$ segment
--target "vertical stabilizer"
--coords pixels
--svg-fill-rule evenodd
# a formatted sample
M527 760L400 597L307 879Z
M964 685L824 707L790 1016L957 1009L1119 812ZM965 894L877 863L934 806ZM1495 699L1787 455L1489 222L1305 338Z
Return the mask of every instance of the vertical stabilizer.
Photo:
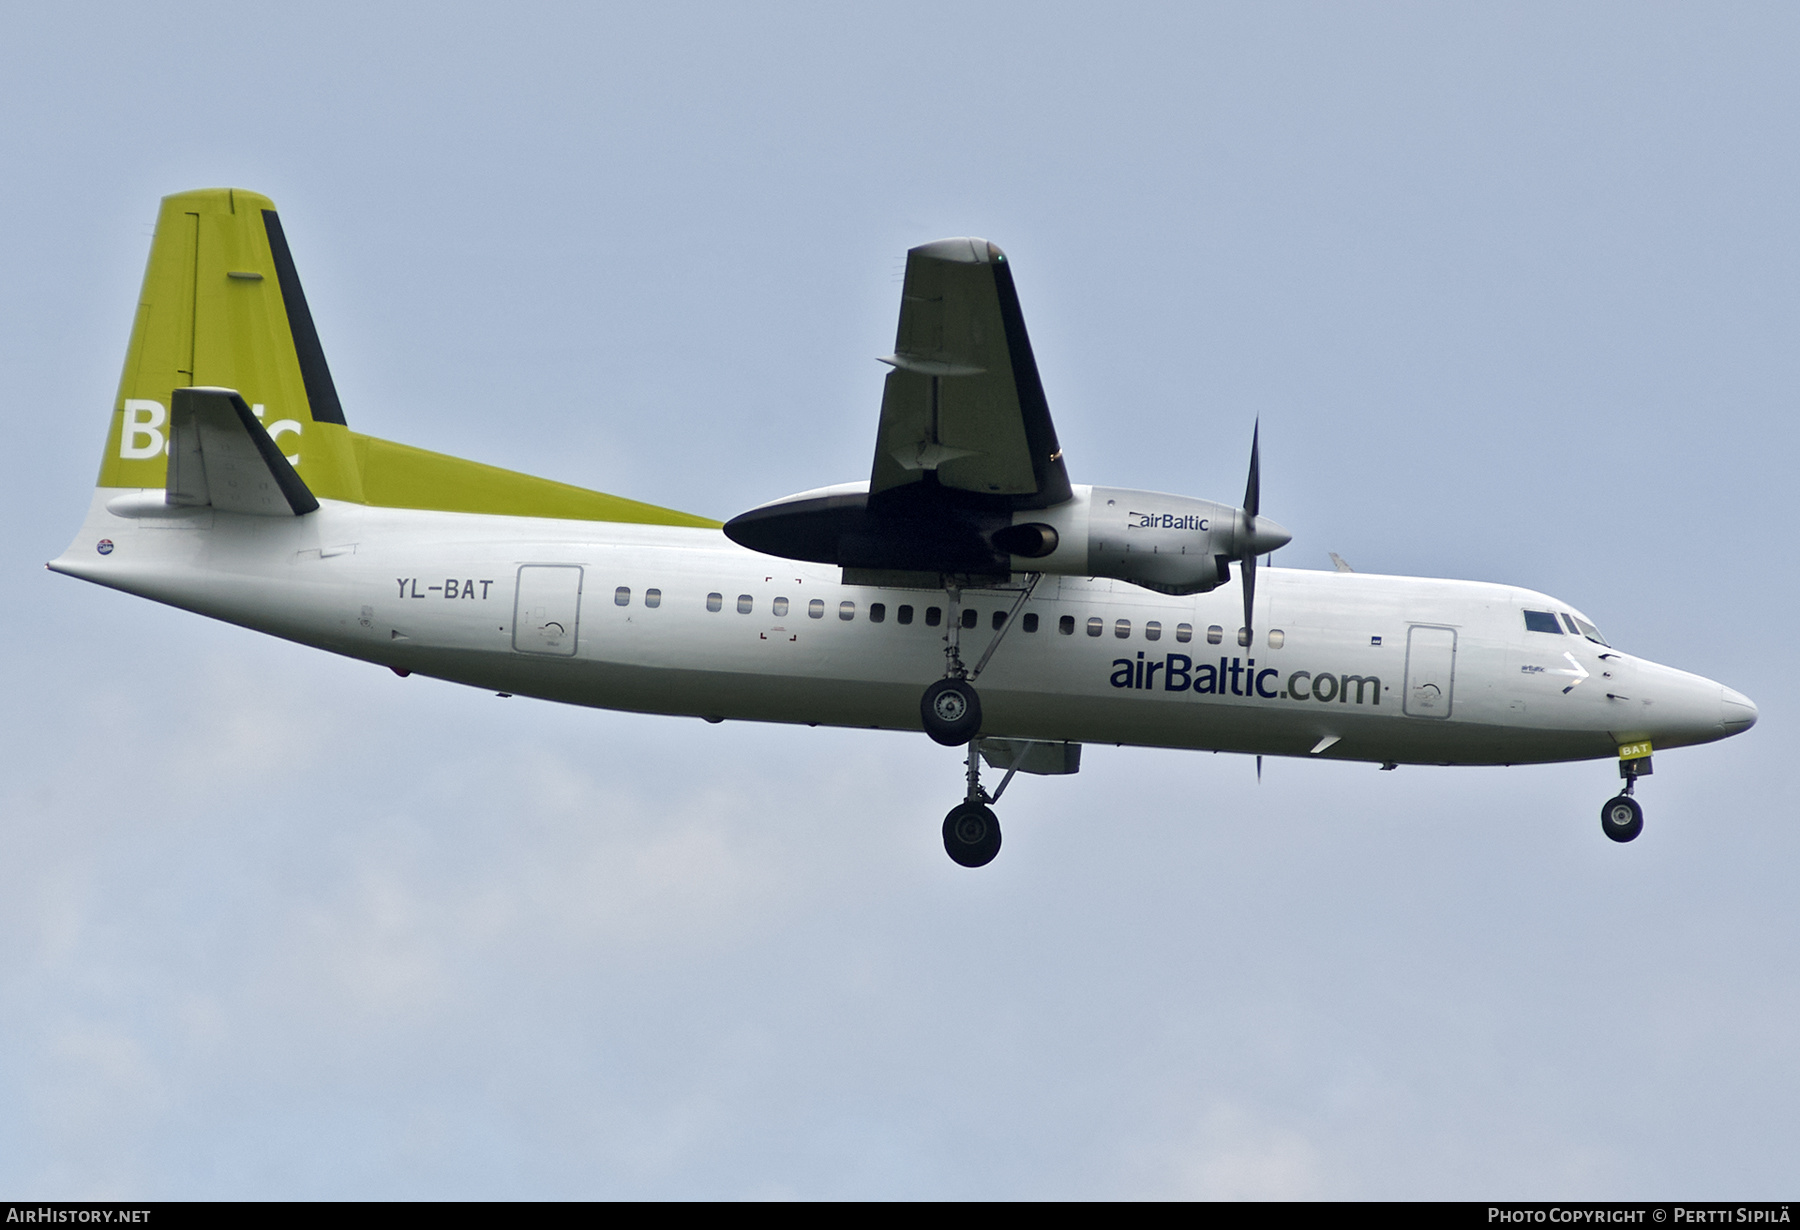
M350 433L273 203L265 196L234 189L207 189L168 196L162 202L99 477L101 487L165 488L173 390L205 385L238 391L307 487L320 497L361 502L363 494Z

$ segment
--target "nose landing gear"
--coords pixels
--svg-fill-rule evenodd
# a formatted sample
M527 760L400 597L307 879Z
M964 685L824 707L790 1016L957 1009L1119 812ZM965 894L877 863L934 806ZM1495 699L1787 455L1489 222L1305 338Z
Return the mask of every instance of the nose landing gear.
M1625 781L1623 791L1604 805L1601 814L1602 828L1607 837L1616 842L1630 842L1639 836L1643 828L1643 810L1633 797L1637 777L1652 773L1650 755L1620 760L1620 772Z
M1632 841L1642 832L1643 816L1641 807L1632 797L1622 794L1606 802L1601 812L1602 828L1608 838L1621 843Z

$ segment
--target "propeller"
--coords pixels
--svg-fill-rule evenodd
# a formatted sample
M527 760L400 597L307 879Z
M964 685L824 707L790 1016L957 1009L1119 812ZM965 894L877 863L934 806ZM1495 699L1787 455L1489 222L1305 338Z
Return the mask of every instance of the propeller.
M1237 544L1240 548L1237 557L1241 565L1244 608L1243 628L1250 644L1254 644L1253 615L1257 555L1269 553L1291 541L1292 535L1284 528L1271 520L1260 518L1260 418L1254 427L1251 457L1242 514L1242 534Z

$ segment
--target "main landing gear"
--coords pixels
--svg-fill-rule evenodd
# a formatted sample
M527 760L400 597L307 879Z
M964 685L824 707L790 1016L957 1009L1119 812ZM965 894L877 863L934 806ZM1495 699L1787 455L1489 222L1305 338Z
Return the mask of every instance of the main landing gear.
M972 738L968 744L966 773L967 787L965 800L952 809L945 818L942 831L945 848L951 859L962 866L972 868L984 866L995 858L1001 846L1002 838L999 822L990 805L996 803L1024 761L1028 745L1022 744L999 787L990 796L980 783L980 741Z
M954 746L971 741L980 727L982 717L979 697L971 683L961 677L948 677L934 683L927 688L921 701L921 720L929 736L941 745Z
M1031 573L987 648L972 670L965 667L960 656L959 634L964 627L960 585L946 585L948 604L944 677L930 685L921 697L920 714L923 728L934 741L945 746L959 746L973 739L981 727L982 715L980 700L973 684L1012 625L1019 611L1034 590L1042 574Z
M974 801L966 801L952 809L946 817L943 827L943 838L946 850L952 860L962 866L972 868L981 867L992 861L1000 849L1002 837L997 817L987 805Z
M1031 573L973 670L965 668L960 655L960 633L964 625L960 584L945 584L948 603L944 677L928 686L920 700L921 726L934 741L945 746L967 745L967 790L965 800L947 813L942 831L945 848L951 859L963 867L978 868L992 861L999 852L1002 838L999 822L989 804L996 802L1017 769L1016 763L991 797L979 782L979 732L983 720L980 699L973 684L1009 630L1043 574Z
M1621 760L1620 771L1625 783L1623 791L1604 805L1601 812L1602 828L1607 837L1616 842L1630 842L1640 835L1644 822L1642 809L1633 796L1637 777L1652 773L1650 756Z

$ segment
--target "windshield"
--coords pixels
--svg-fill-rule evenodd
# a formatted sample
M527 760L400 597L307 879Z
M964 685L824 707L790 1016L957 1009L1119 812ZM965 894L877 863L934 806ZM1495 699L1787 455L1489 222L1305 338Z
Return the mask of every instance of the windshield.
M1603 646L1610 647L1610 643L1602 636L1596 626L1577 616L1571 616L1572 620L1581 635L1593 642Z

